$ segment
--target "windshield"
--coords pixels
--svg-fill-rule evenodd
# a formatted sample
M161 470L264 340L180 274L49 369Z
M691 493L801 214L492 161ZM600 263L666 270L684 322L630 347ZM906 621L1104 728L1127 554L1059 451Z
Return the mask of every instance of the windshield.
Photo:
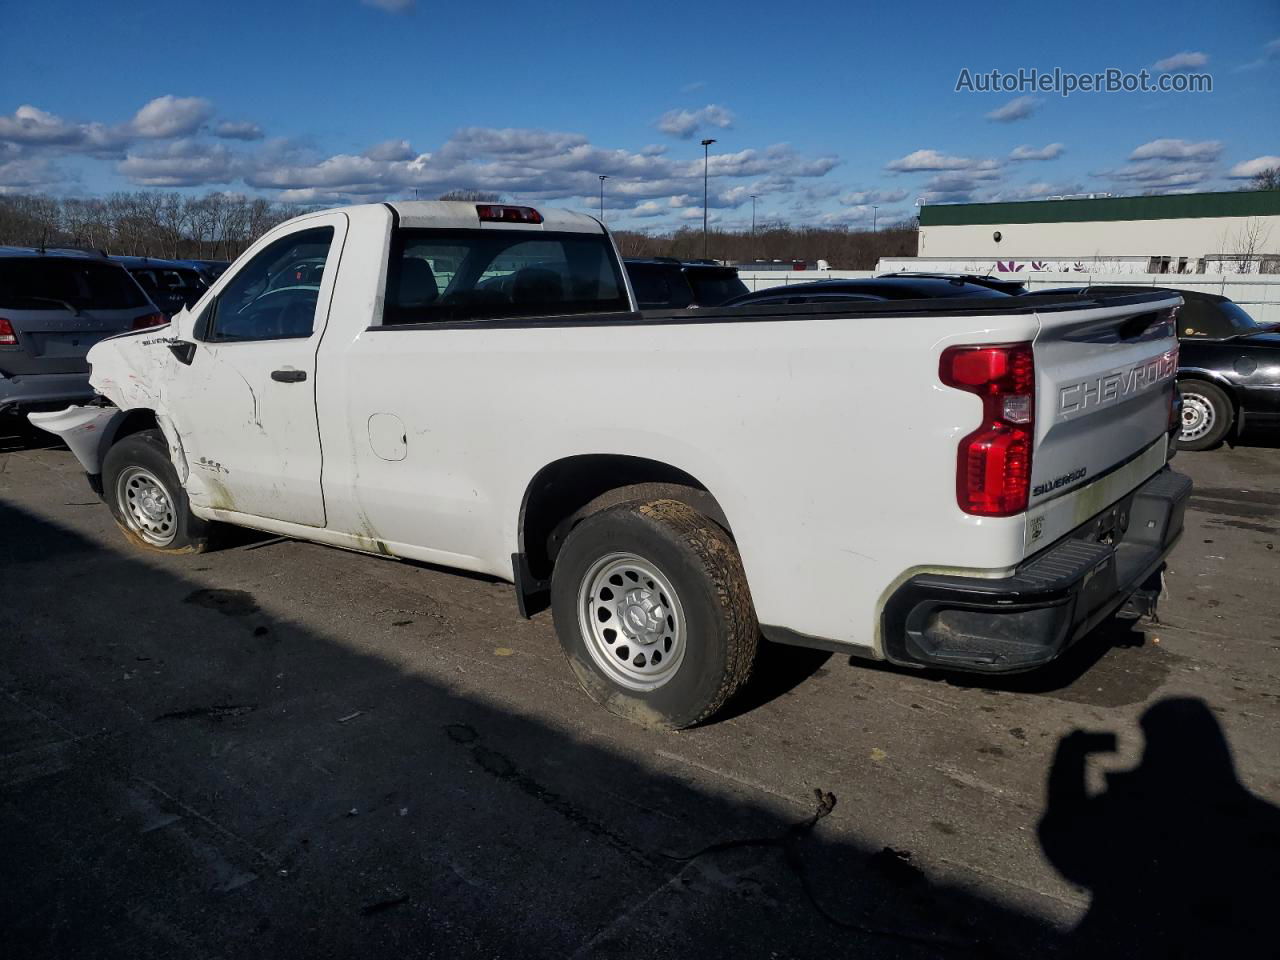
M147 306L148 302L142 290L123 268L113 264L67 259L15 258L0 260L0 307L28 310L66 310L66 304L78 309L129 309Z
M1220 308L1228 320L1236 336L1270 329L1274 324L1262 324L1235 302L1228 301L1220 304Z

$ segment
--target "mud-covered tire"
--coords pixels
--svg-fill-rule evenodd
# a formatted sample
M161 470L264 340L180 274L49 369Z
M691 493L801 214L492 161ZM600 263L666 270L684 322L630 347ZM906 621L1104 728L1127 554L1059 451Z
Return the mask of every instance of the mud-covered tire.
M167 442L158 430L147 430L129 435L110 447L104 459L102 473L103 497L126 538L136 546L164 553L202 553L208 548L212 524L191 514L188 499L170 459Z
M1183 423L1176 443L1180 450L1197 451L1213 449L1222 443L1232 428L1235 417L1235 410L1229 397L1219 387L1201 380L1190 379L1180 381L1179 386L1182 396Z
M671 499L625 502L587 517L570 532L556 560L551 583L551 602L558 636L572 670L588 695L613 713L648 726L684 728L707 721L747 682L756 657L760 632L737 547L722 527L687 505ZM649 690L635 676L619 678L619 669L638 673L630 664L648 650L649 668L654 670L653 651L663 656L663 623L683 625L683 643L673 669L670 647L664 668L675 670ZM607 582L596 579L610 571L609 563L627 564L630 557L636 569L654 571L647 595L642 571L638 582L621 582L640 591L644 598L624 608L634 592L615 597ZM607 657L620 651L592 630L590 619L598 614L624 631L616 642L631 642L628 652L615 663ZM631 623L638 634L628 635L624 622L635 606L652 602L658 614L656 634ZM602 587L608 602L597 596L592 584ZM664 580L675 595L673 600L665 595ZM649 636L657 638L647 647L640 645Z

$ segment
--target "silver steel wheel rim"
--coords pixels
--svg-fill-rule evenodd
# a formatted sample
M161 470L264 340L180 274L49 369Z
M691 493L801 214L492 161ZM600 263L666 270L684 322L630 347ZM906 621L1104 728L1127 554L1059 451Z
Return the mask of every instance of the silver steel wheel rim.
M116 491L118 506L129 527L145 541L156 546L168 546L177 535L177 517L172 497L167 489L150 471L138 466L132 466L125 469L118 478Z
M652 562L633 554L613 553L598 559L587 571L581 582L578 598L579 625L589 653L597 667L611 680L628 689L642 692L661 688L679 670L687 648L685 618L680 599L667 577Z
M1184 441L1193 441L1209 433L1216 421L1216 414L1212 405L1205 397L1197 394L1184 394L1182 405L1182 427L1180 439Z

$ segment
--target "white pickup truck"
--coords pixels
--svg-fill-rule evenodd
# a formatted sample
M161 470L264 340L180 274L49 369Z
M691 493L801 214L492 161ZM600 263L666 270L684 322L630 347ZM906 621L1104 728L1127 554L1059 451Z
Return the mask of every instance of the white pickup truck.
M522 614L550 605L569 664L590 696L623 716L680 728L711 717L749 677L760 637L919 667L992 672L1026 670L1049 661L1107 616L1145 613L1154 604L1164 559L1180 533L1190 482L1167 467L1178 352L1172 323L1180 300L1167 294L947 299L639 312L610 235L592 217L499 204L417 202L358 206L302 216L267 233L171 325L105 340L88 354L100 403L30 418L68 441L131 542L160 551L201 551L220 522L374 554L476 571L514 582Z

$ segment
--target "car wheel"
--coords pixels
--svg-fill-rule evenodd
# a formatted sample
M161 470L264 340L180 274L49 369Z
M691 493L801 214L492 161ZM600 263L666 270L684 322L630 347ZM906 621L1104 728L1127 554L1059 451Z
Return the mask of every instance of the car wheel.
M1234 410L1230 400L1220 388L1206 382L1197 380L1182 380L1179 385L1182 395L1182 421L1178 441L1179 449L1195 451L1210 449L1220 444L1230 431L1234 418Z
M701 723L715 714L747 681L757 653L759 630L739 554L726 532L718 524L681 502L665 499L624 503L587 517L569 533L552 573L551 598L557 633L572 670L589 696L615 714L651 726L682 728Z
M157 429L130 434L108 450L103 463L103 495L117 523L130 541L141 547L167 553L199 553L207 549L211 524L193 515L190 511L187 497L171 461L165 439Z

